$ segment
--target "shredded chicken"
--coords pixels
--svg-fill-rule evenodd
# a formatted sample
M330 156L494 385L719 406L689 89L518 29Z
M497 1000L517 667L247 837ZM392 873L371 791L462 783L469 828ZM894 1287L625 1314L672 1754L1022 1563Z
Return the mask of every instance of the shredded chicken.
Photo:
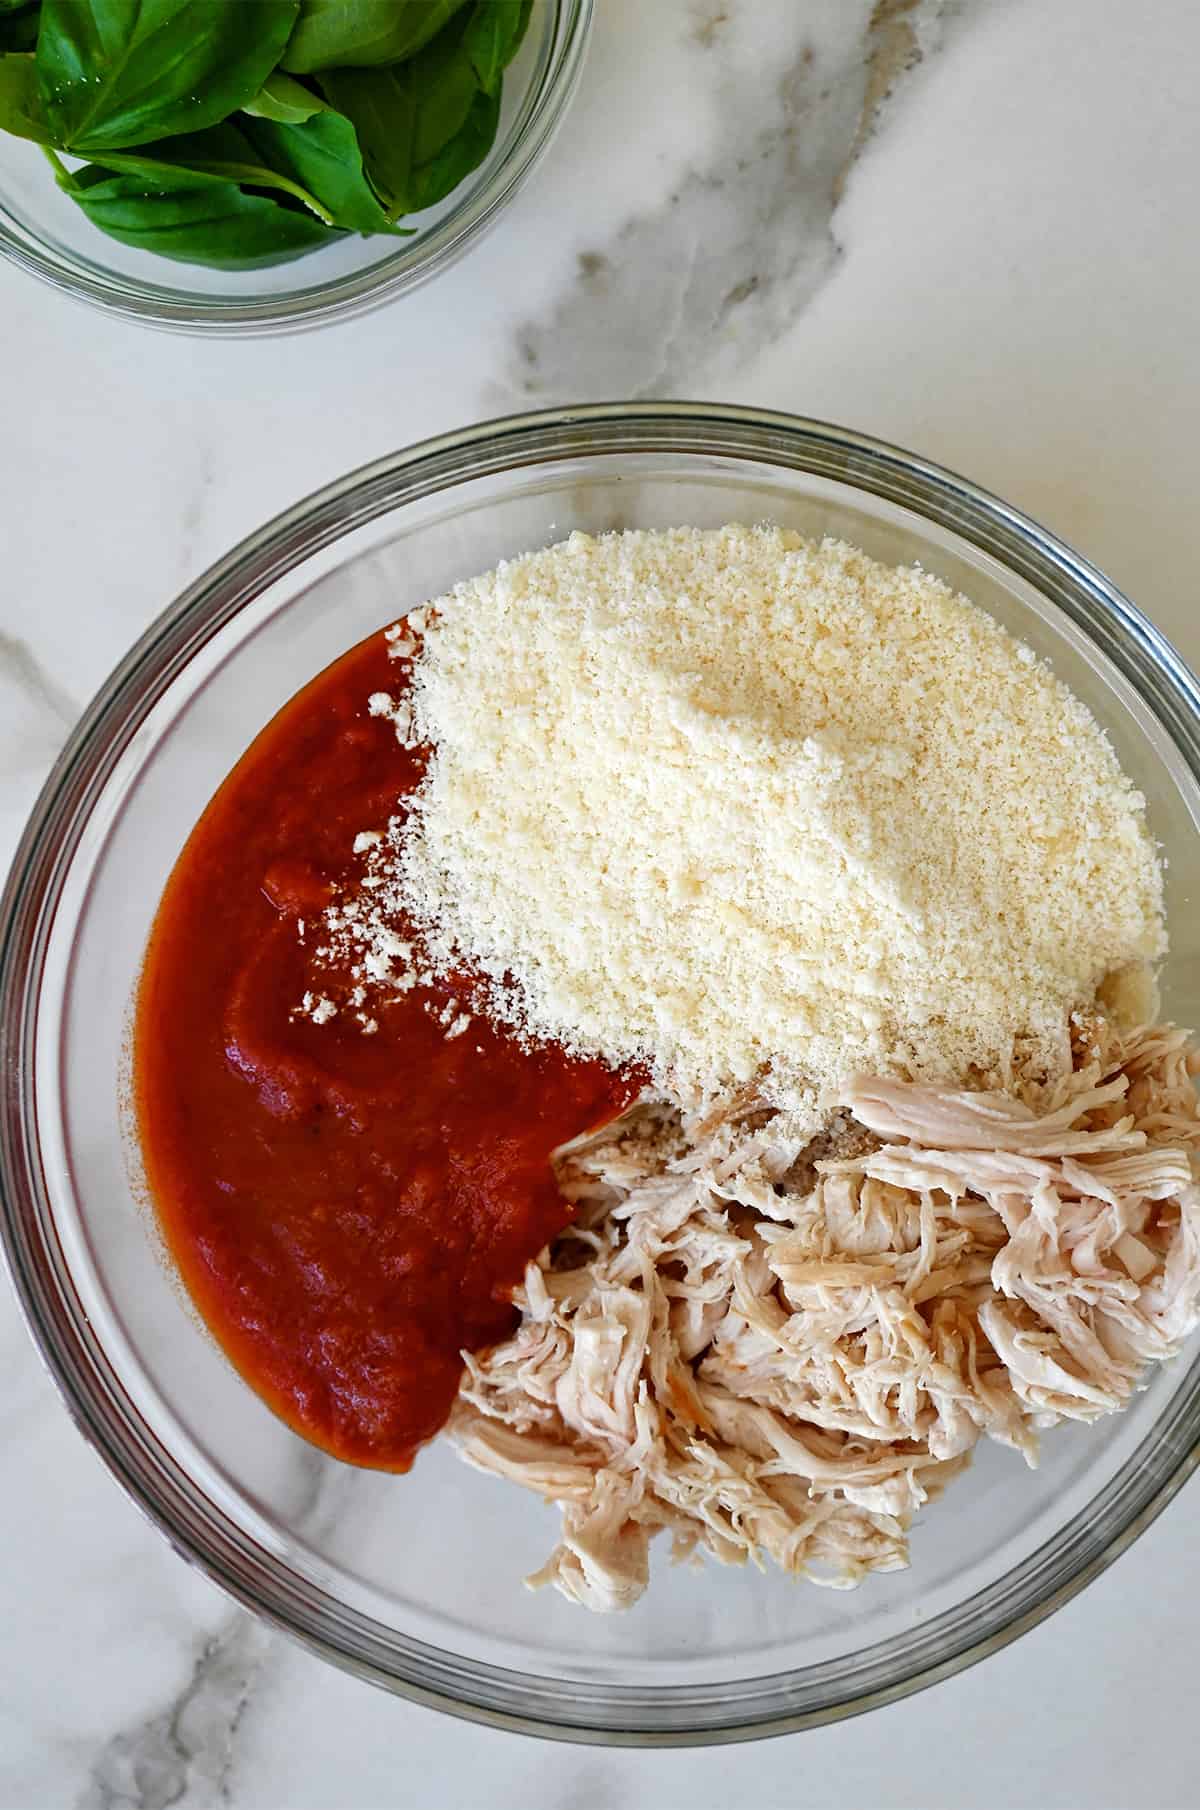
M471 1356L450 1429L464 1458L481 1469L512 1479L562 1507L562 1540L532 1579L594 1610L626 1609L646 1590L650 1538L667 1529L677 1558L707 1553L724 1562L774 1560L783 1570L840 1588L906 1563L913 1515L966 1465L981 1434L1036 1462L1038 1433L1065 1419L1091 1421L1126 1404L1151 1363L1169 1358L1200 1321L1200 1192L1193 1177L1200 1118L1192 1077L1200 1062L1183 1032L1164 1026L1122 1034L1102 1021L1075 1025L1072 1071L1060 1082L1002 1092L949 1092L881 1078L851 1084L820 1143L799 1148L772 1132L777 1120L752 1096L689 1127L674 1109L647 1103L557 1153L558 1180L576 1216L513 1297L522 1317L513 1338L482 1356Z

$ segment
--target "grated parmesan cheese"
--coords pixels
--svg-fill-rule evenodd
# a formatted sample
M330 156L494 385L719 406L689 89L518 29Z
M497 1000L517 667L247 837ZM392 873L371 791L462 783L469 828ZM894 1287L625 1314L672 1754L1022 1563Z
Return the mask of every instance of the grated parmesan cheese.
M389 692L379 691L371 694L368 700L368 713L373 716L386 718L392 722L397 738L403 747L412 747L416 745L412 712L410 704L406 698L394 699Z
M377 980L390 972L398 913L422 931L422 957L439 973L466 965L486 980L494 1013L524 1034L618 1062L641 1061L676 1099L695 1102L758 1078L775 1104L805 1109L857 1071L942 1080L1005 1069L1020 1038L1057 1068L1067 1063L1066 1020L1110 971L1162 955L1161 875L1138 795L1094 719L1047 667L980 610L920 569L890 569L836 540L814 545L784 530L736 527L572 537L458 586L413 624L423 631L407 700L377 693L368 705L433 752L410 811L364 850L364 891L339 924Z
M337 1016L338 1008L329 997L315 995L311 992L306 992L300 1005L296 1010L296 1015L309 1017L314 1024L318 1026L325 1024Z

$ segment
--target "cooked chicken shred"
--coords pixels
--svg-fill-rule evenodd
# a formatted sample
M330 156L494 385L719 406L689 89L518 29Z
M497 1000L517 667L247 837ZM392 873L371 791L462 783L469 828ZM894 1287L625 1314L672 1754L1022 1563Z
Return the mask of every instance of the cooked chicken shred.
M1200 1321L1200 1192L1194 1179L1200 1120L1193 1078L1200 1061L1183 1031L1161 1026L1122 1033L1103 1020L1074 1023L1072 1070L1058 1082L1015 1082L1009 1091L947 1091L884 1078L850 1084L821 1140L799 1148L777 1129L783 1123L752 1094L691 1125L673 1108L649 1102L556 1153L558 1180L575 1218L514 1293L521 1320L511 1340L467 1362L451 1432L466 1460L561 1505L561 1541L531 1579L593 1610L628 1609L647 1588L651 1537L665 1529L677 1559L706 1553L725 1563L764 1562L837 1588L907 1564L911 1520L966 1465L981 1434L1013 1448L1034 1466L1039 1432L1065 1420L1091 1421L1128 1403L1149 1364L1169 1358Z

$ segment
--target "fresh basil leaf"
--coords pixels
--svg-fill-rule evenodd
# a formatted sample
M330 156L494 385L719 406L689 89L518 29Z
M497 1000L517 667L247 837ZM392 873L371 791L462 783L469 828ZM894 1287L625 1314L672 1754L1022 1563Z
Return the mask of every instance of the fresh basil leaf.
M300 82L277 68L267 80L257 95L242 109L252 116L276 121L285 124L299 124L321 110L323 102Z
M297 75L338 67L371 67L396 62L414 55L442 29L452 16L465 4L465 0L300 0L300 16L281 61L283 69Z
M461 26L456 21L409 61L386 68L328 70L316 78L328 102L354 124L367 172L391 218L414 210L414 172L433 161L467 125L479 91L477 77L463 46Z
M405 65L372 69L340 69L325 71L317 79L327 101L353 124L367 176L390 218L407 211L410 188L415 111Z
M393 232L393 225L367 179L354 125L337 111L323 106L313 117L295 126L262 118L244 117L244 131L260 160L316 196L338 227L365 233Z
M298 13L298 0L44 0L37 50L38 70L56 145L82 155L122 149L215 124L256 96L280 57Z
M258 189L274 189L289 194L329 226L335 224L332 213L305 187L261 158L249 138L230 120L199 133L179 136L157 141L144 152L106 152L103 165L109 170L139 176L152 183L165 171L188 172Z
M413 162L420 165L435 156L465 124L478 91L477 76L463 45L461 28L457 20L405 66L414 100Z
M431 206L445 197L485 160L495 140L500 116L500 94L490 95L479 89L463 127L430 162L414 167L409 211L418 211Z
M66 190L98 228L121 243L177 261L225 269L255 269L283 262L340 237L305 210L289 208L268 197L246 193L234 184L184 171L163 172L154 180L130 174L114 174L93 164L73 173Z
M462 39L463 47L475 71L480 85L489 96L497 92L504 70L516 55L527 29L532 9L532 0L476 0L466 24Z
M24 54L8 54L0 56L0 129L20 137L44 144L52 141L42 102L34 58Z
M0 0L0 53L21 53L32 52L36 46L39 24L39 9L37 5L25 5L6 11L3 7L3 0Z

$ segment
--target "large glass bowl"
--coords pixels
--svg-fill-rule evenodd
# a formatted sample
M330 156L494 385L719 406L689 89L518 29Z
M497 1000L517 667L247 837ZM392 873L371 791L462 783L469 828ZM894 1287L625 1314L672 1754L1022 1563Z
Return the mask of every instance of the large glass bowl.
M417 228L411 239L356 235L266 271L228 272L176 263L110 240L56 186L42 152L33 144L0 132L0 255L65 292L147 325L182 331L249 335L290 331L347 318L417 286L456 260L476 236L492 224L546 148L577 85L593 13L593 0L534 0L530 24L518 57L505 75L501 119L495 143L482 165L441 203L403 223Z
M4 1240L31 1329L77 1423L124 1486L177 1547L241 1602L360 1676L459 1714L564 1738L656 1743L728 1739L798 1728L890 1700L984 1656L1052 1611L1118 1555L1182 1484L1200 1452L1200 1363L1188 1357L1159 1372L1127 1412L1093 1429L1065 1428L1047 1437L1040 1471L992 1446L915 1527L912 1568L840 1594L755 1571L673 1569L658 1551L649 1595L626 1617L598 1618L520 1583L553 1544L556 1516L514 1487L473 1473L436 1441L405 1478L348 1469L300 1442L239 1379L188 1310L158 1247L123 1103L129 1006L155 904L183 841L220 779L279 705L350 644L453 581L572 531L770 519L813 535L841 534L887 562L916 561L964 590L1045 655L1110 732L1125 768L1143 789L1165 855L1173 950L1162 980L1169 1014L1199 1021L1200 689L1178 655L1099 573L1034 523L960 479L892 448L822 424L705 405L604 406L495 422L384 459L320 492L245 541L166 612L124 661L87 712L41 796L14 866L4 908L0 1001Z

